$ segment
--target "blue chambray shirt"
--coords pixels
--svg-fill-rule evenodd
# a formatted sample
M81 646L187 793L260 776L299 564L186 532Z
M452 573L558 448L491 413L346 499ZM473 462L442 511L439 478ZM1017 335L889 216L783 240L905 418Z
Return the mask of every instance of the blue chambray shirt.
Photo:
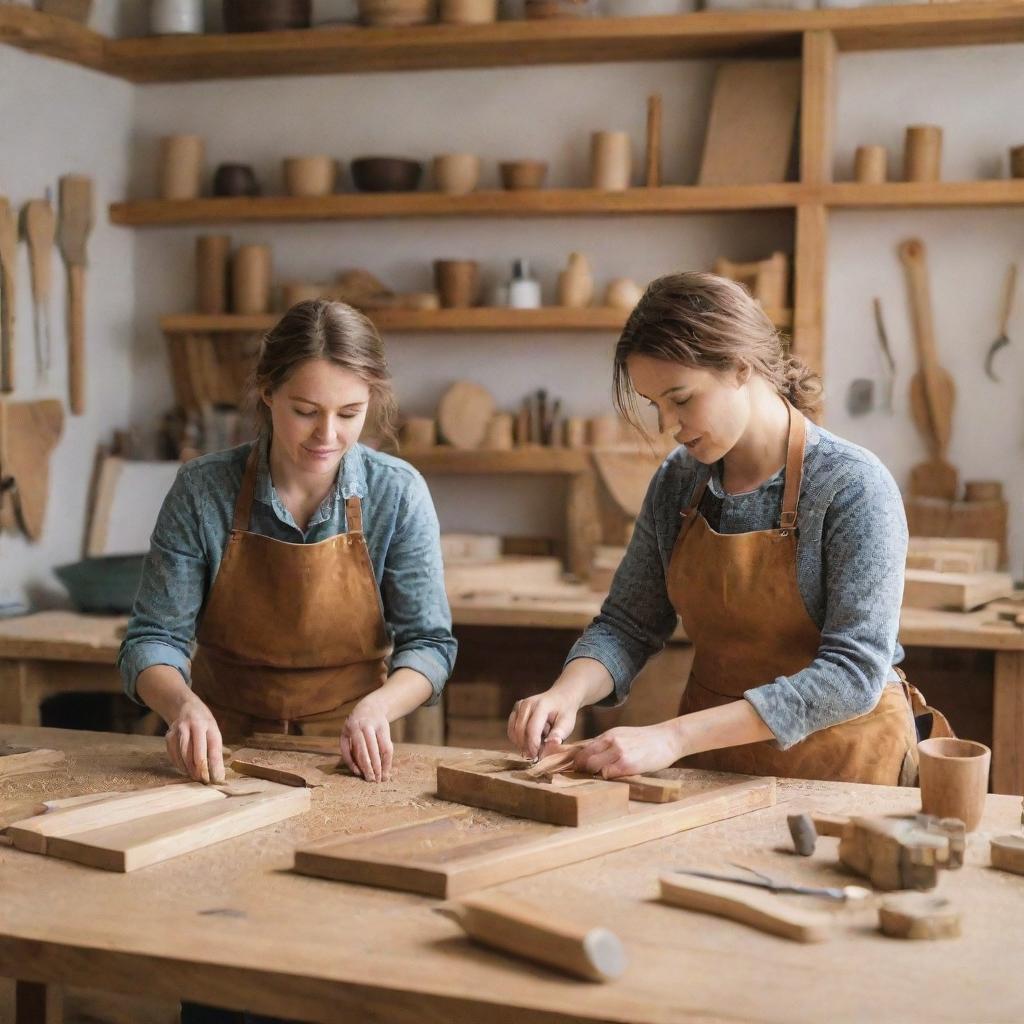
M347 531L344 500L354 495L361 499L364 532L388 627L394 646L390 668L412 667L428 679L434 691L428 704L436 704L454 665L457 650L444 583L438 519L424 478L408 462L356 444L344 457L335 486L313 516L304 534L274 490L269 470L266 438L261 439L254 501L249 530L290 543L315 543ZM160 510L132 614L117 660L126 693L136 702L135 685L140 672L156 663L174 666L190 683L190 660L198 623L215 578L230 531L245 464L253 442L184 463Z
M822 634L817 656L807 667L790 676L768 680L744 693L784 750L814 732L864 714L875 706L887 681L897 679L892 667L904 658L898 635L908 537L903 503L895 481L876 455L808 422L801 495L798 511L797 577L805 607ZM678 621L666 590L666 572L681 525L680 511L690 503L696 487L710 472L681 446L670 454L653 477L629 545L599 615L572 648L566 662L583 656L600 661L614 678L615 692L609 703L625 701L633 679L649 657L661 650ZM709 485L699 507L714 529L727 535L778 527L785 479L784 467L754 491L732 495L722 488L719 466L711 467Z

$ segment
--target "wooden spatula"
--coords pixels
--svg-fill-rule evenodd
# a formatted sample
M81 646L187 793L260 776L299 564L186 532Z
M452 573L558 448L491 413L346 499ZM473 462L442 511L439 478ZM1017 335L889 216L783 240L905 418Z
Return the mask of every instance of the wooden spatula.
M933 497L955 500L958 486L958 471L945 458L951 434L952 414L956 391L952 377L938 362L924 244L918 239L910 239L900 244L899 253L905 269L911 306L919 367L910 384L911 413L915 423L925 438L931 453L929 460L914 467L911 473L911 495L919 497Z
M50 369L52 349L49 306L52 283L52 256L56 225L54 211L48 198L28 201L23 209L23 229L29 248L32 292L34 309L34 332L38 373L45 374Z
M14 340L15 318L17 245L18 240L17 221L9 201L5 198L0 197L0 392L11 393L15 386Z
M68 271L69 293L68 329L69 335L69 391L71 412L77 415L85 411L85 293L86 243L93 224L93 180L87 176L69 175L60 178L60 210L58 226L58 242Z

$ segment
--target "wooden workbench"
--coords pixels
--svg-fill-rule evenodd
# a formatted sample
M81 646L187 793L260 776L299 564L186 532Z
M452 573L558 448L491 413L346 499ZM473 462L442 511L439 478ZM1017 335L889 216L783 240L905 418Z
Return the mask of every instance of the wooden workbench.
M51 693L73 691L119 692L121 683L113 665L120 642L119 631L126 621L123 617L83 616L68 612L47 612L16 619L0 620L0 722L38 725L40 700ZM982 611L966 614L904 608L899 639L907 647L961 649L993 652L992 787L996 793L1024 793L1024 629L986 625L992 616ZM452 600L453 621L457 627L581 631L599 610L602 595L568 587L563 597L534 600L487 594L457 597ZM672 637L675 643L686 643L681 629Z
M839 885L833 840L821 840L813 859L790 855L785 816L798 810L909 812L918 808L918 791L827 783L781 782L779 806L501 886L570 916L589 906L624 940L631 960L625 976L605 986L573 981L471 945L429 898L296 876L288 870L295 845L338 830L357 833L435 813L440 805L431 795L434 761L457 752L409 746L399 748L395 781L379 787L341 776L313 792L313 810L304 816L129 875L112 874L0 847L0 963L6 973L29 981L144 994L156 999L188 998L318 1022L493 1024L615 1021L704 1024L744 1021L771 1024L889 1022L1018 1022L1024 1019L1024 988L1018 978L1016 934L1024 912L1024 878L987 869L987 837L1020 829L1020 799L990 796L982 829L971 838L968 868L944 875L939 891L961 904L966 914L963 938L932 943L891 940L874 933L872 910L851 911L839 937L817 946L794 944L726 921L665 907L654 901L658 872L682 865L722 868L734 860L790 880ZM156 738L0 726L0 741L60 747L68 752L67 766L48 775L24 776L0 784L0 802L157 784L170 778ZM480 811L472 826L486 829L491 813Z

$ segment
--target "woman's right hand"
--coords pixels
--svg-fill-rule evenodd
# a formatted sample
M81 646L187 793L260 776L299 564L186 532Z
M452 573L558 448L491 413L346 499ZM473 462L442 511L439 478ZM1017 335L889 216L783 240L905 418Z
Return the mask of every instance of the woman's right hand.
M550 749L559 747L572 732L581 704L580 698L574 693L566 689L560 689L557 684L549 690L516 702L508 721L508 738L524 756L532 760L541 756Z
M221 733L213 714L201 699L192 695L182 703L177 715L172 721L165 737L166 746L171 763L179 771L197 781L220 784L224 782L223 747Z

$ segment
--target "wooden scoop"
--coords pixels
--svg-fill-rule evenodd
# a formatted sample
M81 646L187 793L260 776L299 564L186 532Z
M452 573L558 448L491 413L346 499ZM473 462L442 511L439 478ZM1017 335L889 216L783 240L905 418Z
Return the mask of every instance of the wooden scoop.
M60 178L60 209L58 227L58 242L68 271L69 287L68 329L69 333L69 391L71 412L77 415L85 411L85 289L86 243L93 225L93 180L87 176L67 175Z
M953 500L957 497L958 471L945 458L951 434L952 410L955 399L955 385L951 376L938 362L924 244L918 239L910 239L900 244L899 253L905 269L912 311L919 369L912 379L910 387L911 412L915 423L925 438L931 452L931 459L912 468L910 489L912 495L918 497L933 497Z

